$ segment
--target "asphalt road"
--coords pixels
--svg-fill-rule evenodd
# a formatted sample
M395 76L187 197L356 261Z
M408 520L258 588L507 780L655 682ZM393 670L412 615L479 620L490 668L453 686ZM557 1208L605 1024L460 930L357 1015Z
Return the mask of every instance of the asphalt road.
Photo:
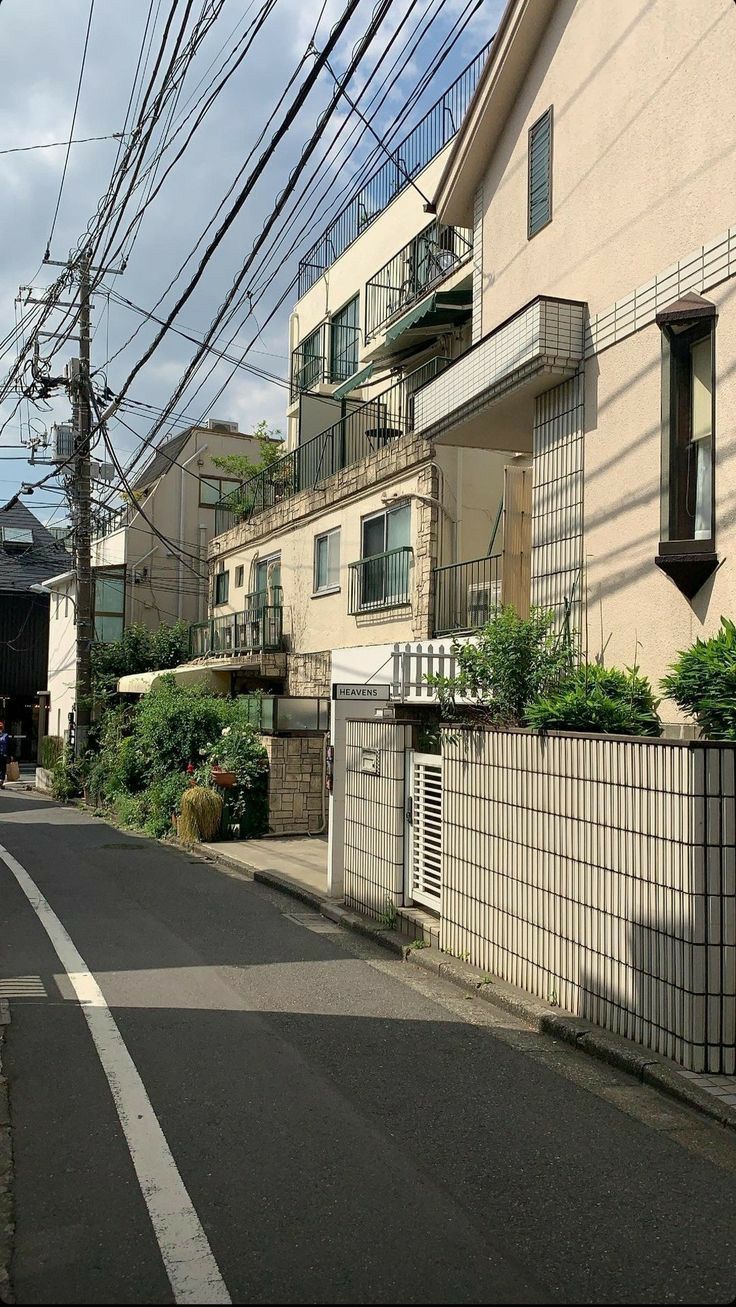
M11 1002L12 1021L3 1058L10 1085L15 1160L16 1236L14 1283L19 1304L204 1302L269 1303L726 1303L736 1293L736 1140L715 1124L569 1049L332 925L287 897L178 851L122 833L91 817L7 790L0 797L0 844L32 879L70 938L62 940L66 970L16 873L0 860L0 975L33 978ZM211 1296L181 1278L188 1259L211 1272ZM146 1179L167 1165L172 1191ZM167 1270L179 1265L176 1294Z

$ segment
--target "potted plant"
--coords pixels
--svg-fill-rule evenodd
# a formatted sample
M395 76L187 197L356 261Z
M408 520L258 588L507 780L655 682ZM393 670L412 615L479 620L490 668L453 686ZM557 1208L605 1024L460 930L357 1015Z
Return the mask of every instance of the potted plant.
M212 779L215 784L224 788L232 788L236 782L236 773L217 764L213 764L211 771Z

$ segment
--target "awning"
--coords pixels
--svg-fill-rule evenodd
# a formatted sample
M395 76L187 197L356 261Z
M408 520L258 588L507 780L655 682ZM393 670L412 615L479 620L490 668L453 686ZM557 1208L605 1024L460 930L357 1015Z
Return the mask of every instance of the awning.
M413 328L420 328L424 331L439 331L466 321L471 311L472 289L459 288L454 291L438 291L431 294L417 304L387 329L385 343L393 342Z
M355 373L339 386L333 393L332 398L340 400L346 397L350 392L364 384L371 376L373 369L373 363L369 364Z
M203 665L181 665L168 671L151 671L123 676L118 680L117 687L119 694L147 694L164 675L173 675L179 685L202 685L214 691L227 692L229 685L229 673L222 668Z

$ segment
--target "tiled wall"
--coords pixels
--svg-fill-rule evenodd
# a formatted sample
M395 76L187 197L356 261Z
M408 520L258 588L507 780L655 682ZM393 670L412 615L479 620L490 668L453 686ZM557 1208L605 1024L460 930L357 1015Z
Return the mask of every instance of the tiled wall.
M584 305L571 302L543 298L533 301L456 361L453 365L419 390L415 397L415 426L417 431L434 434L457 423L461 417L487 405L491 399L520 384L526 377L548 370L551 385L555 376L567 376L582 358L584 329L583 321Z
M568 610L572 629L579 629L581 612L583 540L584 374L580 374L538 397L535 404L534 447L534 480L532 498L532 604L554 610L561 625Z
M703 293L736 274L736 227L732 227L713 241L697 250L614 304L611 308L592 317L586 326L585 357L590 357L654 322L658 311L691 291Z
M526 732L490 732L452 729L444 735L443 827L444 855L442 947L513 984L681 1062L690 1069L734 1074L736 1030L736 865L734 747L577 737L542 737Z
M410 727L399 722L367 721L348 721L346 736L346 782L344 850L345 898L350 906L378 917L386 910L387 900L398 907L403 901L405 801L405 756L410 743ZM378 775L372 775L362 770L361 760L366 749L378 756Z

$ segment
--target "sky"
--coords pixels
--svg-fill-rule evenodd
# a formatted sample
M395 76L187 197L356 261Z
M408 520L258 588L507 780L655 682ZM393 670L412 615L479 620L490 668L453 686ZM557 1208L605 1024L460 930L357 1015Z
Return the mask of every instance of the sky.
M67 146L20 151L19 147L68 141L91 0L0 0L0 231L0 340L14 330L19 285L42 291L58 271L43 264L64 165ZM149 312L198 241L262 130L272 131L277 100L294 82L297 66L317 25L315 44L318 50L344 5L338 1L277 0L248 54L215 103L140 223L122 275L105 277L104 285ZM270 312L295 275L300 258L350 196L350 179L376 143L346 104L333 119L314 163L327 153L319 175L263 273L252 278L252 313L232 349L256 337L247 361L285 381L288 374L287 325L292 296L268 323ZM502 0L483 0L468 22L475 0L394 0L348 92L354 99L398 26L400 35L376 82L413 35L428 28L416 52L366 112L379 135L394 122L428 65L463 23L462 35L395 139L400 139L492 35L503 7ZM88 47L73 139L111 135L122 130L149 12L159 36L173 0L93 0ZM201 337L242 265L335 85L324 72L175 323ZM117 139L72 145L51 246L51 258L63 261L78 242L106 190L118 151ZM94 298L92 360L115 393L157 328L100 291ZM50 468L29 466L21 442L69 418L68 401L62 389L46 410L26 403L11 417L15 397L0 406L0 420L10 419L0 437L0 503L27 481L39 479ZM190 69L175 108L172 129L180 123L262 5L262 0L227 0ZM211 414L236 421L247 431L261 420L285 430L286 387L238 369ZM161 407L166 403L195 349L191 343L169 332L130 390L136 400ZM330 63L339 77L370 20L374 0L362 0ZM213 359L215 370L197 393L202 373L178 408L200 418L232 368ZM53 483L24 500L43 521L65 521L63 496ZM123 461L139 447L138 437L116 422L109 431ZM66 344L49 361L56 375L75 350ZM196 265L196 256L162 306L167 309ZM141 437L148 434L149 422L126 414L126 420ZM0 376L4 377L15 358L16 344L0 358ZM192 20L219 0L195 0ZM141 321L144 328L117 357L112 358ZM175 21L186 11L186 0L176 0Z

